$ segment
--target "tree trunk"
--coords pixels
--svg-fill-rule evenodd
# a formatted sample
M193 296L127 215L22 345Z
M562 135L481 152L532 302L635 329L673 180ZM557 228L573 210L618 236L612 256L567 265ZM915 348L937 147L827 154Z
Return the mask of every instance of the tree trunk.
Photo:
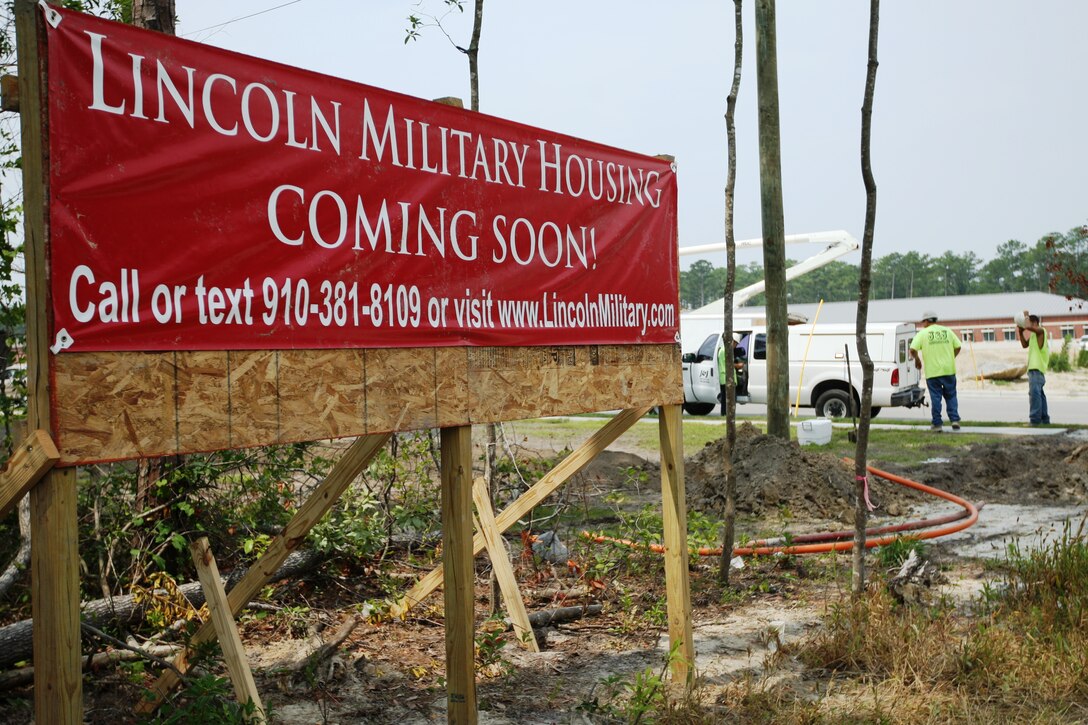
M727 263L727 272L724 301L724 322L723 339L726 345L727 369L732 370L736 360L731 342L733 337L733 302L736 283L736 250L734 228L734 211L736 164L735 109L740 86L743 54L742 0L734 0L735 20L735 46L733 82L727 101L726 121L728 148L727 182L725 192L725 228ZM725 482L722 541L722 553L719 565L719 579L722 584L729 584L730 563L735 539L736 502L736 473L732 463L732 458L736 437L736 386L732 376L727 374L727 397L721 404L726 406L727 443L724 453L723 467Z
M855 501L855 530L853 554L852 592L857 597L864 591L866 577L864 560L868 506L867 493L867 446L870 427L873 378L873 365L867 346L866 328L872 268L872 250L876 215L877 189L871 166L870 150L872 110L877 68L877 50L879 15L879 0L871 0L868 65L862 112L861 163L866 195L866 210L859 283L856 329L856 344L863 371L863 385L859 426L855 455L856 490Z
M766 286L767 348L767 434L788 440L790 436L789 415L789 361L785 271L786 267L783 212L775 14L775 0L756 0L756 43L763 252Z
M171 35L175 35L175 5L174 0L132 0L132 24L136 26L165 33Z
M471 110L479 111L478 53L482 24L483 4L485 0L475 0L474 11L474 21L471 39L467 53L469 61L471 104Z
M600 614L603 610L603 606L598 604L583 606L574 606L533 612L528 615L530 624L534 629L577 620L586 616Z
M98 627L110 622L127 623L143 615L143 607L137 603L131 594L107 599L94 600L81 605L81 620ZM0 628L0 669L9 668L19 661L32 659L32 620L24 620ZM322 560L321 556L313 552L293 552L270 580L293 579L312 569ZM192 582L179 586L179 592L195 607L200 607L204 602L204 594L200 582ZM227 589L245 575L246 569L237 569L226 578Z

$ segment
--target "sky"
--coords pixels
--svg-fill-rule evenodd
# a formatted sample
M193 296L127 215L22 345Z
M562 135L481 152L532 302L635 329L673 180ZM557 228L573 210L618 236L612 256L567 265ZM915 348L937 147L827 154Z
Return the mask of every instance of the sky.
M871 161L879 192L873 256L913 251L938 256L949 250L992 259L999 244L1013 238L1032 246L1044 234L1088 223L1088 69L1088 1L1046 0L1030 3L997 0L904 0L882 3ZM481 110L492 115L650 155L668 153L678 160L680 246L724 242L724 193L727 153L724 114L733 71L733 2L630 0L624 2L555 0L544 3L491 0L485 5L480 57ZM177 0L178 34L188 39L423 98L469 97L468 59L452 45L469 45L472 1L442 20L451 40L437 27L424 27L418 40L404 43L408 15L437 15L446 11L442 0ZM776 9L785 230L788 234L843 229L862 239L866 197L860 170L860 127L867 57L869 4L860 0L780 0ZM761 237L753 0L745 4L743 77L737 112L738 168L735 237ZM857 263L859 252L843 259Z

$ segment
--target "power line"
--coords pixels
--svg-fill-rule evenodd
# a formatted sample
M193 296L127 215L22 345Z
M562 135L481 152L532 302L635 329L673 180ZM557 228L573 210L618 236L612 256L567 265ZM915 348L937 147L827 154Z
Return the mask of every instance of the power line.
M197 30L185 33L182 37L188 37L210 30L220 29L230 24L271 12L303 1L301 0L290 0L290 1L270 8L235 18Z

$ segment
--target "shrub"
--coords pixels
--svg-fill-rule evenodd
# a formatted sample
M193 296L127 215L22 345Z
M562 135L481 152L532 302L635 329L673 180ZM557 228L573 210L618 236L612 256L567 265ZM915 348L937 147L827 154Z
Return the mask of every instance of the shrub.
M1071 355L1071 348L1072 338L1068 335L1064 337L1062 346L1058 354L1050 356L1049 365L1049 371L1054 372L1069 372L1072 370Z

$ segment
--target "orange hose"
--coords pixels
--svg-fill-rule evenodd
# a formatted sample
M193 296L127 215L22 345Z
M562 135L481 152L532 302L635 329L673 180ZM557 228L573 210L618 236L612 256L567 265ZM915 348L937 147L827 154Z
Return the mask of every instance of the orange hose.
M892 474L867 465L867 471L881 478L946 500L964 508L967 513L967 517L952 524L910 535L912 539L930 539L952 534L968 528L978 521L978 508L971 503L951 493ZM853 549L853 540L849 541L827 542L816 544L785 546L755 546L737 547L733 549L733 555L807 554L846 551ZM661 544L651 544L647 546L628 540L593 534L583 531L582 536L598 543L610 542L634 548L646 548L657 553L664 553L665 549ZM900 536L884 536L876 538L867 538L865 544L866 548L888 545L894 542ZM721 556L722 548L703 547L694 552L701 556Z

